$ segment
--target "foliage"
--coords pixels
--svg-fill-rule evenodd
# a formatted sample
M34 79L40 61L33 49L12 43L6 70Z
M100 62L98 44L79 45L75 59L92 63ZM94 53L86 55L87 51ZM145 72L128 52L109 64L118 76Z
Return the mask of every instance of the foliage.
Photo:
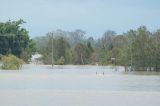
M109 30L104 33L101 38L94 40L93 37L85 37L85 32L81 30L78 30L71 32L60 30L55 31L57 32L52 32L48 34L41 40L37 42L36 43L36 45L42 45L38 43L39 42L45 42L42 46L38 48L40 52L45 56L44 60L50 64L51 63L52 49L52 36L53 38L53 58L55 63L61 63L60 60L63 61L62 57L64 58L65 62L64 64L89 64L110 65L118 65L125 66L126 71L127 70L134 71L160 71L160 30L155 31L157 32L149 32L145 26L140 26L138 29L134 30L133 29L127 32L120 35L118 35L113 31Z
M16 70L21 68L24 62L24 61L20 59L13 55L9 55L7 56L3 56L2 59L2 64L1 68L7 70Z
M65 58L63 56L59 58L56 63L58 65L64 65L65 63Z
M44 41L45 46L38 49L43 56L43 62L46 64L51 64L52 62L52 55L53 57L54 63L58 64L62 57L63 57L65 61L64 62L63 64L66 64L64 63L71 61L68 58L70 54L69 55L69 50L70 46L67 40L63 37L61 37L53 36L52 33L48 33L46 39L45 37L46 41L45 43ZM53 55L52 53L53 50Z
M33 43L31 39L29 38L28 31L24 28L23 28L20 26L26 22L24 21L20 19L21 20L15 21L10 21L10 20L6 22L0 22L0 54L5 55L12 54L18 57L23 59L23 57L22 57L25 51L26 53L27 51L27 58L25 57L24 61L26 61L26 63L31 56L34 51L35 53L35 48ZM31 52L28 52L29 51Z
M87 46L81 43L79 43L75 46L74 51L74 59L76 60L74 60L76 64L85 64L87 62L86 59L88 54L87 47Z

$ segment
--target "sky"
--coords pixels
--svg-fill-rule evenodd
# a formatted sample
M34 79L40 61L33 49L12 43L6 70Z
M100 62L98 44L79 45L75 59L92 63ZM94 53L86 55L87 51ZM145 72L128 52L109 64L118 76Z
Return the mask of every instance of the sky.
M51 32L60 29L67 31L73 31L77 29L81 29L85 31L87 36L92 36L96 38L101 37L105 31L110 30L114 30L117 34L121 34L131 29L136 29L140 26L145 25L151 31L155 31L160 28L160 0L0 0L0 22L4 22L8 20L15 20L22 19L26 21L27 23L23 25L29 32L30 37L40 36L44 36L47 32Z

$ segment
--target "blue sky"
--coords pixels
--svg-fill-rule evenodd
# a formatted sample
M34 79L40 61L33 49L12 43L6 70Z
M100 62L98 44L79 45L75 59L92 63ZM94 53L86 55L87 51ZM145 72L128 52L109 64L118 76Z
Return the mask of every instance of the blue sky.
M113 30L120 34L129 30L130 29L135 29L142 25L146 25L149 30L154 31L157 29L160 29L160 0L0 0L0 21L6 21L10 19L12 20L16 20L21 18L27 22L24 26L28 30L31 37L39 36L43 36L48 32L55 31L56 29L60 29L68 31L72 31L76 29L81 29L87 32L87 36L92 36L96 38L101 36L107 30Z

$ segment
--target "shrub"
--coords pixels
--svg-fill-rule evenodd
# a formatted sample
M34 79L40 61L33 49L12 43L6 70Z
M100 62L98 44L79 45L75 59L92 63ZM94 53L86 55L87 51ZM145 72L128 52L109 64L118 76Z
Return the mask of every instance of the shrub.
M13 55L9 55L7 56L3 56L2 59L2 64L1 68L7 70L17 70L21 68L24 62L24 61L20 59Z
M60 59L57 60L56 64L59 65L64 65L65 63L65 59L62 55L60 58Z

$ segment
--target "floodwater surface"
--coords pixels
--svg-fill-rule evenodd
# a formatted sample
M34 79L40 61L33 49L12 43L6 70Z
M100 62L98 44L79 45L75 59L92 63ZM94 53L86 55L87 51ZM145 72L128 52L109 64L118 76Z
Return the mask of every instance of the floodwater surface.
M45 65L25 65L22 69L18 71L8 70L9 71L4 70L0 70L0 106L160 106L160 100L159 102L160 94L160 73L156 72L124 72L124 67L102 66L75 66L71 65L63 66L53 66L53 67Z
M134 72L130 73L124 72L124 71L123 67L118 67L116 70L115 67L109 66L59 66L55 66L52 68L51 66L39 65L25 65L22 70L15 72L17 71L3 71L5 70L0 71L0 90L21 90L25 89L30 90L46 90L44 89L51 90L83 90L88 91L92 90L105 91L160 91L160 77L159 73L153 72L152 73L146 72Z

